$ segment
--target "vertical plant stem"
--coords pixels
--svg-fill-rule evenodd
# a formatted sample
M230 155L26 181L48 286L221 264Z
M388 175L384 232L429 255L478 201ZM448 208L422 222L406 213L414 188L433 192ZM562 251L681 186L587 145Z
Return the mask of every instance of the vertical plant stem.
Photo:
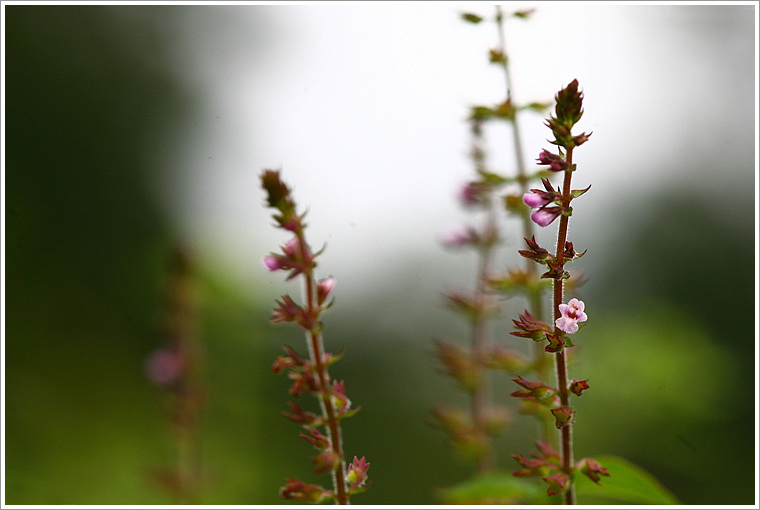
M529 191L529 181L525 167L522 139L517 112L512 120L513 144L517 170L517 181L522 195ZM505 79L506 93L506 100L511 102L513 89L514 89L506 44L506 38L501 7L496 5L496 19L498 30L499 43L504 57L502 64ZM544 380L548 379L550 365L549 358L540 343L536 343L533 347L533 358L535 370L539 379ZM529 302L531 312L538 320L543 318L543 296L539 287L530 295ZM543 440L551 444L555 444L551 415L540 420L541 435ZM530 212L526 207L522 214L522 221L523 237L527 239L534 236L533 222L530 218ZM526 269L529 275L533 276L537 275L537 267L534 261L526 259Z
M569 400L568 381L565 350L562 349L555 354L557 381L561 405L568 406ZM562 470L569 475L572 473L573 458L571 429L573 424L569 423L561 429L561 444ZM564 268L564 249L568 231L569 216L561 215L555 255L560 268ZM569 166L564 176L562 195L563 206L568 206L570 202L572 172L573 168L572 159L572 147L567 152L566 160ZM559 306L563 301L563 279L555 278L553 286L553 297L554 321L561 317ZM574 487L571 480L570 486L564 494L565 504L575 504Z
M306 337L311 357L311 361L315 368L320 387L320 405L326 421L332 451L341 459L332 474L335 493L338 504L349 505L349 497L347 493L345 481L345 463L342 444L341 430L336 412L331 397L330 378L324 363L324 347L320 331L321 325L317 324L311 330L306 332ZM315 291L315 283L312 268L304 272L307 314L312 317L316 316ZM301 253L307 253L308 248L301 228L296 233Z
M490 406L490 386L488 382L487 375L483 370L479 368L483 376L479 385L473 389L471 397L473 425L480 431L485 431L488 417L488 410ZM472 355L478 364L487 353L489 341L488 320L479 314L472 322ZM481 301L487 299L488 279L493 251L492 243L486 243L479 253L476 293L476 300ZM492 445L492 441L489 440L488 451L478 459L478 469L482 472L492 470L496 467L495 454ZM496 218L493 206L490 202L485 222L484 235L489 236L494 235L496 230Z

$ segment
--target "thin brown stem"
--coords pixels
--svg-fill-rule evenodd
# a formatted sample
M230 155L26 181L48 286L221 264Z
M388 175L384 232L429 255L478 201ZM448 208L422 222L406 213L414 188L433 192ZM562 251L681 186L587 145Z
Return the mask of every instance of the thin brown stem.
M569 406L569 396L566 358L564 348L555 354L557 381L561 405ZM561 429L561 446L562 470L569 475L572 473L573 458L571 429L572 425L569 423ZM564 266L564 251L567 235L569 216L563 214L560 218L560 223L555 254L561 274ZM571 182L573 166L572 161L572 147L567 152L566 160L568 164L568 169L565 173L563 182L562 197L563 206L568 207L571 199ZM554 317L555 321L561 317L559 306L563 301L563 278L555 278L553 286L553 297ZM571 480L569 488L564 492L565 504L575 504L574 487Z
M320 325L316 324L311 330L306 332L306 336L309 347L311 358L319 381L320 391L320 404L327 423L331 448L340 460L332 474L336 500L338 504L346 505L350 504L345 481L345 463L343 450L340 424L331 398L330 378L324 362L324 348L321 334L319 333ZM312 269L310 269L304 272L307 313L311 318L318 314L315 296L315 283ZM298 230L297 236L301 253L307 253L308 248L302 230Z

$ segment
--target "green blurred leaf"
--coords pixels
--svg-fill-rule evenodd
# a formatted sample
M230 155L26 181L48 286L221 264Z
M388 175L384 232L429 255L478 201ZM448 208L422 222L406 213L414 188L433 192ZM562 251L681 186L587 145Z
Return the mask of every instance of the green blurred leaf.
M681 503L675 496L650 474L640 467L622 458L609 455L594 457L601 465L607 469L611 476L602 479L601 485L596 484L586 477L581 475L576 477L576 492L578 501L584 504L671 504L676 505Z
M470 13L461 13L461 16L464 20L474 24L480 23L483 19L483 18L477 15Z
M546 492L546 486L535 479L517 478L506 472L478 474L470 479L448 488L439 490L438 495L440 501L444 504L482 504L497 505L536 504L547 505L561 503L558 498L549 497Z

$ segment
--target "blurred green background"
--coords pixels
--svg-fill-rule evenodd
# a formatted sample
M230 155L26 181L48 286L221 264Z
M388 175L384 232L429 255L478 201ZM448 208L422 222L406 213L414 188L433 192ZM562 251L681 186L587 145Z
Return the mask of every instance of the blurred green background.
M200 94L184 84L164 40L178 12L169 7L94 7L6 6L5 317L5 503L10 504L169 504L175 500L150 482L148 472L171 463L173 446L166 418L166 395L144 378L144 360L161 342L162 302L170 253L176 242L194 245L165 215L148 183L161 171L162 139L191 123ZM737 186L727 189L676 186L655 190L645 198L620 196L602 222L625 227L608 229L603 240L578 229L577 247L594 242L612 247L587 256L577 264L591 279L579 292L591 319L578 340L570 375L589 378L592 389L579 399L575 446L579 457L603 453L618 454L648 469L686 504L752 504L755 490L755 430L754 175L751 159L730 162ZM464 334L466 328L441 307L442 280L425 253L412 251L359 301L341 300L339 282L336 308L326 319L328 347L349 349L332 374L347 381L348 396L363 410L344 426L346 451L369 459L372 488L354 501L361 504L435 504L437 490L468 477L472 468L454 457L441 431L430 427L429 408L440 401L458 399L452 382L437 372L432 356L432 339L447 332ZM310 471L311 446L297 438L298 427L278 414L287 401L288 380L269 371L284 342L300 348L300 336L294 329L268 326L271 302L282 290L264 276L251 280L246 293L217 260L200 254L196 260L200 307L200 336L205 346L209 397L203 423L202 450L207 477L201 504L281 504L276 491L287 477L328 484ZM520 417L498 442L502 469L516 468L508 454L529 451L534 424ZM506 377L494 377L501 398L514 389ZM712 168L672 169L678 176L711 172ZM446 259L451 263L473 264L465 254ZM251 229L271 229L264 215ZM209 9L209 22L230 21ZM514 344L503 328L498 342ZM251 202L260 201L258 190L250 189ZM261 245L259 255L276 248Z

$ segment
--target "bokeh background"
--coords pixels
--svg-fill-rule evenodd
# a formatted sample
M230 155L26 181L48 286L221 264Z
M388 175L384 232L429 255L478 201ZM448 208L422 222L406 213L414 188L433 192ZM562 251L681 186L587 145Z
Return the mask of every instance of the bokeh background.
M470 106L503 101L503 76L486 58L498 41L494 24L464 24L460 11L494 15L490 4L415 4L167 6L50 6L5 4L3 8L5 64L4 261L5 504L164 504L176 501L150 479L150 470L173 463L173 438L167 416L168 395L145 379L144 360L163 343L167 266L175 245L183 245L193 260L198 332L205 350L207 395L201 442L206 479L200 501L205 504L275 504L284 477L329 483L310 471L311 446L297 438L298 427L278 414L287 401L288 380L269 371L283 343L300 346L299 332L267 325L272 299L295 288L263 270L260 259L286 239L272 225L257 178L262 168L280 168L309 216L311 242L328 246L318 269L337 278L337 305L326 318L327 345L348 354L333 370L362 412L345 423L345 451L368 457L372 487L356 504L435 504L437 490L469 477L473 468L455 457L441 431L431 427L429 409L438 402L463 400L432 359L432 341L445 336L465 341L466 326L443 307L441 291L472 283L475 257L443 250L437 239L448 226L478 221L457 205L456 191L471 174L466 117ZM578 187L594 185L575 207L570 238L588 254L575 264L588 281L578 292L591 318L579 338L570 376L589 377L592 387L577 403L576 451L580 457L612 452L648 469L686 504L750 504L756 500L756 188L757 182L756 5L602 5L542 2L505 4L505 11L537 6L531 20L509 20L507 36L517 102L550 100L558 89L576 77L587 95L581 129L595 134L576 154ZM529 450L534 431L529 419L518 417L497 443L503 470L517 467L508 454ZM487 127L489 161L496 171L514 172L514 153L506 126ZM541 115L526 113L521 119L528 165L547 143ZM505 219L507 240L498 260L501 269L517 262L518 225ZM509 300L496 341L521 350L505 324L524 305ZM493 378L500 398L515 389L504 375ZM551 242L553 228L539 238Z

